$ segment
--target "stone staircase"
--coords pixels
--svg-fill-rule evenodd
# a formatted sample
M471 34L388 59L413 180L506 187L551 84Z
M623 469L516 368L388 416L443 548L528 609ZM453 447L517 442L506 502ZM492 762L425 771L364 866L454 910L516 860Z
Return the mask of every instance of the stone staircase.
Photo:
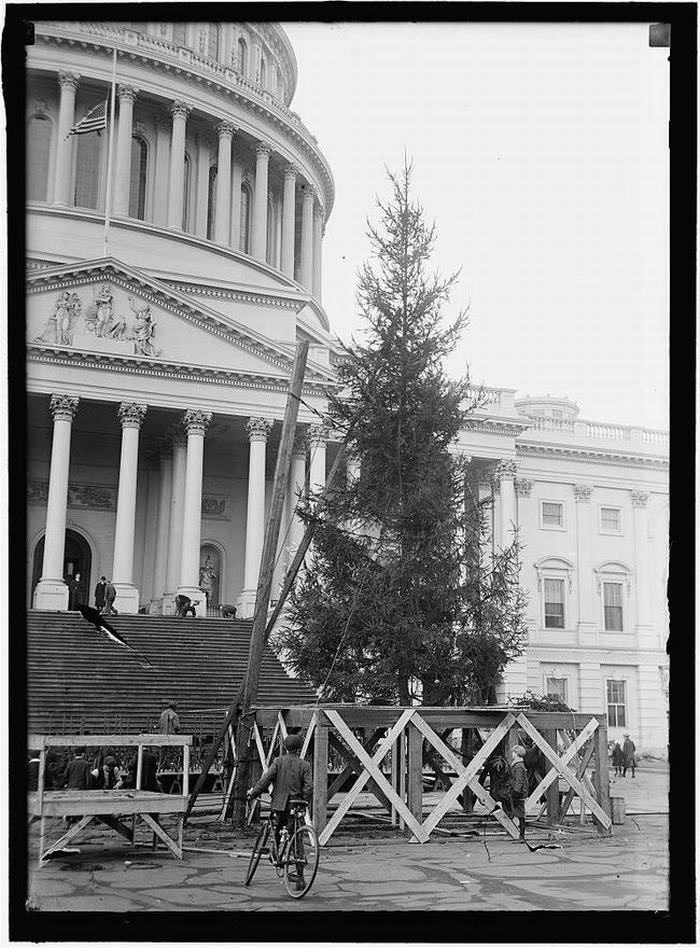
M26 641L28 691L28 731L35 733L135 733L155 730L159 715L170 699L177 700L183 733L210 733L220 725L224 711L244 676L247 663L251 621L131 615L112 616L107 620L122 637L150 660L154 667L143 667L133 653L94 628L79 613L30 610L27 614ZM269 647L264 650L257 704L288 704L313 703L315 696L313 690L288 675Z

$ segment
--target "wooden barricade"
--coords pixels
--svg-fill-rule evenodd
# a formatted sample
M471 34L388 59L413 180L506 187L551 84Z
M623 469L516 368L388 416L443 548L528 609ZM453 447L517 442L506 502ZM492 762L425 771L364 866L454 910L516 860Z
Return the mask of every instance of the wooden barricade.
M184 816L189 794L190 748L193 738L189 735L147 734L72 735L29 735L29 748L40 751L37 790L29 792L28 813L41 820L39 854L38 860L40 868L48 856L64 847L78 836L95 820L110 827L135 845L135 823L138 816L156 836L160 838L177 859L182 859L184 824ZM136 785L134 789L104 790L46 790L46 748L71 746L88 747L135 747L137 752ZM181 796L141 789L143 753L144 747L182 747L183 759L183 783ZM79 817L59 839L44 850L46 817ZM177 838L172 838L160 824L159 817L164 814L178 814ZM122 817L130 817L130 824L122 823Z
M425 843L448 813L458 807L468 812L478 800L486 811L511 837L517 838L519 829L478 778L492 755L504 747L510 759L510 749L527 735L544 756L547 771L525 801L526 813L530 816L541 809L538 802L544 795L548 823L555 824L564 818L574 796L579 797L582 815L587 808L600 834L611 834L607 747L607 723L605 715L533 711L515 708L389 707L326 704L316 706L256 707L253 739L261 766L267 768L289 730L304 730L302 756L313 757L314 782L313 819L321 845L326 845L363 791L370 791L391 816L393 824L409 830L415 840ZM424 747L431 748L432 767L449 786L431 809L423 798ZM329 746L347 763L343 771L328 785ZM356 779L335 808L328 805L353 773ZM457 731L464 754L449 743L448 735ZM595 769L594 784L585 774L590 763ZM560 808L560 780L568 789ZM272 734L266 750L263 741L263 731ZM389 777L383 770L392 761Z

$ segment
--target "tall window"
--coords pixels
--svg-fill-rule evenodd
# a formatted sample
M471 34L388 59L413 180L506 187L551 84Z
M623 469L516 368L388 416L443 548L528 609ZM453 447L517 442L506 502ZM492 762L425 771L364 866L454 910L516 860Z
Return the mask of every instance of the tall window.
M568 683L566 678L546 677L546 695L557 695L566 703L568 703Z
M207 221L207 239L214 239L215 225L215 212L216 190L216 182L218 169L216 165L211 165L209 171L208 196Z
M240 215L240 250L249 254L250 239L250 190L248 186L243 184L241 188Z
M145 206L147 175L147 158L148 150L146 142L138 136L132 136L130 184L129 209L129 217L145 220Z
M260 59L259 76L259 83L264 89L266 85L266 65L264 57L261 55Z
M220 41L220 34L218 25L214 24L210 24L208 28L207 37L207 44L206 53L208 57L218 61L219 57Z
M564 603L564 579L544 579L544 627L562 629L565 627Z
M172 40L173 43L183 46L186 44L186 24L182 23L173 23Z
M243 38L239 38L237 45L237 49L238 53L237 58L237 66L238 70L242 75L246 75L248 66L247 59L247 44Z
M78 136L74 200L75 206L94 209L98 207L101 156L100 139L95 132Z
M190 218L190 202L191 180L191 158L186 152L184 160L183 193L183 205L182 230L187 231Z
M46 201L48 193L48 179L51 137L52 130L51 123L47 117L40 115L35 115L30 120L27 127L26 150L27 200Z
M626 682L623 680L607 680L606 684L607 698L608 726L615 727L626 727Z
M604 628L607 631L623 631L623 618L622 583L612 582L603 582Z

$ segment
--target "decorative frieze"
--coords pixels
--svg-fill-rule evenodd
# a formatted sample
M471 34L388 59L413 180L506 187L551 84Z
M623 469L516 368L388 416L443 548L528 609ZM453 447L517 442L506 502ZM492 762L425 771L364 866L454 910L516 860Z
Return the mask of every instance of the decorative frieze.
M195 434L205 435L208 428L211 423L213 415L211 411L206 411L198 409L189 409L184 413L183 424L188 435Z
M73 509L116 510L116 488L111 486L83 484L69 484L67 506ZM48 482L40 480L27 480L27 503L33 505L46 506L48 502Z
M209 519L227 521L231 521L231 497L228 495L205 494L202 496L201 509L201 516L205 519Z
M588 503L592 494L593 488L591 485L585 484L574 484L573 487L576 503Z
M73 421L79 405L79 397L55 394L51 396L49 408L54 421L58 420Z
M634 490L631 492L632 502L632 506L636 508L644 508L647 506L649 495L649 491L638 490Z
M273 426L273 421L263 417L250 417L245 425L248 432L250 441L266 441Z
M534 482L533 480L524 478L515 478L514 482L516 494L523 497L530 497Z

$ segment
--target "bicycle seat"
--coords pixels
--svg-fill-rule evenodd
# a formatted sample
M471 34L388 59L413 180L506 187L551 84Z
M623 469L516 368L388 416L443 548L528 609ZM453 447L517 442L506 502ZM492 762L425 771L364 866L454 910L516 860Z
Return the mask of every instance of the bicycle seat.
M295 813L299 815L303 814L307 806L307 801L300 799L289 799L289 807L290 813Z

